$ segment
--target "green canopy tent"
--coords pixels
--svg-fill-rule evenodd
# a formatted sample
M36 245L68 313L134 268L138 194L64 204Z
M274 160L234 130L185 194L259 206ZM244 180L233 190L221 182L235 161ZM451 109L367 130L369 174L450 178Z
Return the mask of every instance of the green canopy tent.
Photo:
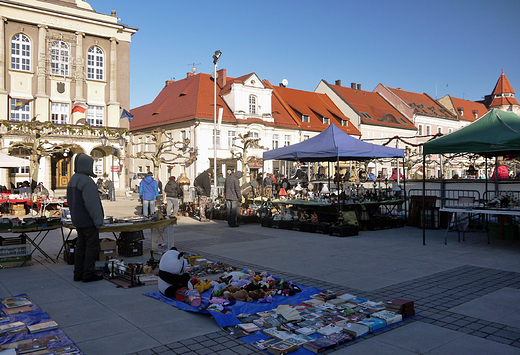
M425 171L425 154L464 153L472 153L481 155L487 158L503 155L511 155L520 154L520 116L512 112L504 111L493 109L482 117L467 126L449 134L427 142L423 146L423 171ZM423 174L423 204L424 206L425 182L425 177ZM425 229L423 226L423 244L425 244ZM425 211L423 207L423 221ZM487 170L487 159L486 161L486 172Z

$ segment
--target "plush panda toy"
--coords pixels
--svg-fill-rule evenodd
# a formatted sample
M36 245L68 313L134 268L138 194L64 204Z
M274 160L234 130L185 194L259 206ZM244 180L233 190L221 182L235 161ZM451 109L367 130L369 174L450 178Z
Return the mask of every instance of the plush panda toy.
M174 247L168 251L161 257L159 265L158 284L159 291L167 297L171 298L175 298L175 295L178 289L185 287L187 288L190 280L190 275L184 271L187 265L187 261L183 256L185 252L178 252L176 248Z

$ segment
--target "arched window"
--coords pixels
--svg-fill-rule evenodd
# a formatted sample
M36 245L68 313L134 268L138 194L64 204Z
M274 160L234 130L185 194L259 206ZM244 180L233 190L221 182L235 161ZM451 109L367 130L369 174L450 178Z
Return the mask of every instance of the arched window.
M30 71L31 42L27 36L21 33L13 35L11 42L11 69L19 70Z
M69 76L69 68L70 50L69 46L66 42L60 41L54 41L51 48L51 74L56 75Z
M249 113L252 114L256 114L257 112L256 108L257 106L257 100L256 96L252 95L250 95L249 98Z
M88 79L99 80L104 80L104 54L100 47L94 46L89 48L88 52L87 71L88 69L87 75Z

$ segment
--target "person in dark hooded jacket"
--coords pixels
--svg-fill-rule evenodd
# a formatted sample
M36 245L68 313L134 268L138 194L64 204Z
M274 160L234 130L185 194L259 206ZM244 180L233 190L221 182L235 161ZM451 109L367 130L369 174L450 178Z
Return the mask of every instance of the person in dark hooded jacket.
M199 186L203 189L203 193L198 196L199 204L200 222L206 222L210 221L206 217L205 212L207 201L211 194L211 178L213 171L211 168L209 168L197 176L194 181L194 186Z
M226 178L224 194L226 201L226 206L227 220L229 227L239 227L238 219L239 214L238 212L242 198L240 180L244 174L240 171L237 171Z
M95 273L95 263L98 257L99 249L99 228L103 225L104 213L96 184L91 177L96 177L93 171L94 158L82 153L78 153L75 158L75 165L74 169L75 173L71 178L67 186L67 201L71 214L72 224L76 227L77 233L77 241L75 253L74 276L74 281L79 281L88 282L101 280L103 277Z

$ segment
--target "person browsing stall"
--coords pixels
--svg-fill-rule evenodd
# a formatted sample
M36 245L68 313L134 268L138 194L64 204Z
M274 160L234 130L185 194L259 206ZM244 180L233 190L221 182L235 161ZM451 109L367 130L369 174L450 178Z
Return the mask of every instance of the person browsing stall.
M202 193L198 195L199 203L200 222L208 222L210 221L206 218L205 211L208 199L211 194L211 178L213 171L211 168L209 168L197 176L194 182L194 186L198 186L202 189Z
M166 193L166 197L167 205L166 214L170 214L172 210L173 205L173 213L178 219L179 197L183 195L183 191L177 182L175 176L170 176L168 182L165 186L164 191Z
M157 183L153 177L152 172L148 172L145 178L141 181L139 189L139 194L142 199L143 210L142 213L144 215L150 217L155 213L155 205L156 199L159 194L159 191Z
M87 282L102 280L103 276L95 273L95 263L98 257L99 249L99 228L103 225L104 213L97 187L92 177L96 177L93 171L94 159L83 152L76 155L74 162L74 174L71 178L67 186L67 200L71 216L72 223L75 227L77 231L77 241L75 254L74 273L73 280Z

